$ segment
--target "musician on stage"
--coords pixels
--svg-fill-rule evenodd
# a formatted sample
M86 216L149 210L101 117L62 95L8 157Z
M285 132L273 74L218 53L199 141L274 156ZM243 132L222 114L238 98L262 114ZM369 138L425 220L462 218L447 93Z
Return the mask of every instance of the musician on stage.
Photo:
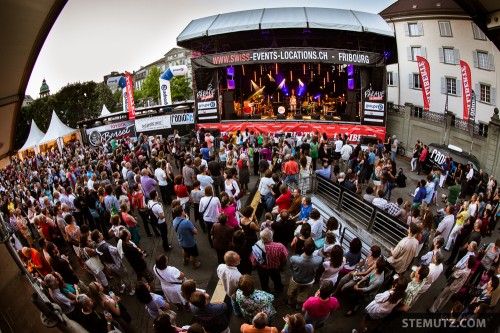
M294 89L292 89L292 92L290 98L290 106L291 112L296 113L297 105L297 99L294 93Z
M322 103L324 115L326 115L328 111L330 100L329 102L329 98L327 94L324 95L321 105Z

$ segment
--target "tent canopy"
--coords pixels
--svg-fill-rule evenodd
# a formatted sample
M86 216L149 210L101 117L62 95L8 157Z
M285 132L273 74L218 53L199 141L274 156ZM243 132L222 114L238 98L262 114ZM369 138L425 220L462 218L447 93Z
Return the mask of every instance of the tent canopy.
M64 137L77 131L77 129L73 129L69 127L62 122L57 115L55 111L53 111L51 121L48 129L45 135L39 144L45 144L56 140L59 138Z
M32 120L30 131L30 132L26 141L22 148L19 149L19 152L33 148L38 145L39 145L40 141L44 138L45 134L39 129L34 120Z
M101 113L99 117L102 117L109 116L111 113L106 107L104 103L103 106Z

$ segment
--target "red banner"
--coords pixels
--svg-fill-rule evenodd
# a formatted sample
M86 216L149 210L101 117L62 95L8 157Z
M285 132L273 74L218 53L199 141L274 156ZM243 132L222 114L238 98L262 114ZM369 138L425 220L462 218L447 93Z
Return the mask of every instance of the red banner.
M471 77L471 73L469 65L464 61L460 59L460 66L462 78L463 98L463 120L467 121L469 117L469 110L471 106L472 94Z
M236 121L231 122L204 124L197 124L198 129L203 128L207 130L219 130L223 133L235 133L239 130L243 132L247 129L251 132L254 131L265 135L269 133L300 133L305 134L309 133L314 134L317 132L321 135L323 132L327 134L329 138L333 138L335 134L348 134L349 141L352 143L357 143L361 136L370 136L378 138L385 142L386 128L382 127L362 125L340 124L326 124L316 123L294 122L250 122Z
M417 61L419 70L421 87L422 91L424 106L424 110L429 111L430 107L430 66L427 60L420 56L416 57Z
M125 71L126 85L126 89L128 106L129 120L135 120L135 110L134 95L133 82L130 73L126 72Z

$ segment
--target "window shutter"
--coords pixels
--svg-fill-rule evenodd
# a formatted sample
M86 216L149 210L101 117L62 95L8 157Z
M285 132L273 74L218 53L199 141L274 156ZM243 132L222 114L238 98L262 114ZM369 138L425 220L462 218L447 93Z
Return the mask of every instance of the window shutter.
M474 67L478 68L479 67L478 58L477 51L472 51L473 55L473 57Z
M490 88L490 97L491 105L496 105L496 88L492 88L494 87Z
M407 59L410 61L414 60L413 59L412 55L412 51L411 47L407 47Z
M398 73L393 73L393 82L394 86L399 86L398 79Z
M421 55L422 57L427 59L426 47L421 47Z
M444 63L444 52L443 48L439 48L439 62Z
M417 23L417 27L418 33L419 36L423 36L424 34L423 28L423 24L421 23Z
M489 54L488 56L488 60L489 70L493 71L494 69L494 59L493 54Z
M413 73L410 73L409 76L409 88L412 89L414 88L413 75Z
M456 80L456 90L457 96L461 96L462 94L462 81L460 80Z
M459 64L460 60L460 56L459 49L454 49L454 62L455 64Z
M442 77L441 78L441 92L442 94L446 94L447 89L446 84L446 78Z
M405 35L408 36L409 36L409 26L407 22L406 24L404 24Z
M475 84L474 93L475 91L476 96L478 99L479 101L480 95L480 84Z

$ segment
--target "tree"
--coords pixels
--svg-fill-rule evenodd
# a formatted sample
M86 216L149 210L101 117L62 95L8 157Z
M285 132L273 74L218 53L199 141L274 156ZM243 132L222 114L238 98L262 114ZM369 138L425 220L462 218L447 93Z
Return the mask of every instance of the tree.
M170 82L172 101L181 101L188 100L193 97L192 96L192 90L190 86L189 82L185 76L175 76Z
M56 111L62 122L63 122L69 126L75 128L79 120L92 119L99 116L102 106L98 100L98 93L96 93L97 83L91 81L87 81L89 82L69 84L61 89L59 92L54 95L56 100Z
M116 104L114 101L114 96L109 87L103 82L102 82L97 85L97 86L95 90L96 98L96 103L101 109L104 104L110 112L114 112L116 109Z
M151 98L157 102L160 96L160 92L159 79L162 73L161 73L159 68L155 66L151 68L147 76L141 86L141 91L142 89L143 94L142 98Z

